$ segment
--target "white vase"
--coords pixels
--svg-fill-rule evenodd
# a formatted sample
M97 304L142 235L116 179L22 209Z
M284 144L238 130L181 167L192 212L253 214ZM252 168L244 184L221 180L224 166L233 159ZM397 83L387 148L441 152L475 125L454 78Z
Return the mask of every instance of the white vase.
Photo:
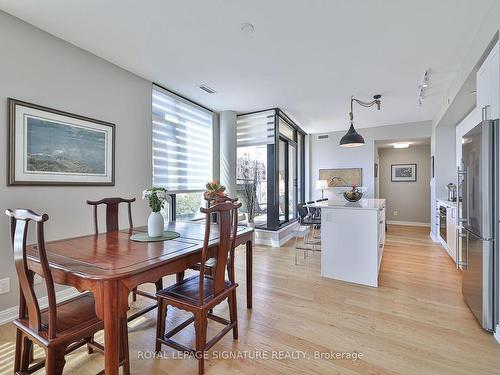
M151 212L148 219L148 236L151 237L158 237L162 235L164 230L164 221L163 217L160 212Z

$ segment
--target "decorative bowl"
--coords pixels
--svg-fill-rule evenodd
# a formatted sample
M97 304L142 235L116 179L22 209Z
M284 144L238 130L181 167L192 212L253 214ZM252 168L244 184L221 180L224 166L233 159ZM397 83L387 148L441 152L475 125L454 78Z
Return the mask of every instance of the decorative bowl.
M345 191L343 194L344 197L347 201L352 202L356 202L360 200L362 198L363 194L362 192L356 189L352 189L354 190Z

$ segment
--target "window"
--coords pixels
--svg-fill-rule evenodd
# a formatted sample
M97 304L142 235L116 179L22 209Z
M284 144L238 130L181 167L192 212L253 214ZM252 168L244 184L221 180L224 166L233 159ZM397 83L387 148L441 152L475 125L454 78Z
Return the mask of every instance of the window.
M268 176L268 156L269 148L272 148L274 143L274 110L254 114L238 116L237 123L237 170L236 172L238 196L243 205L241 211L248 221L248 216L247 201L245 185L255 184L254 210L255 214L254 221L257 227L267 228Z
M241 211L245 214L248 221L248 212L247 205L254 201L255 216L254 220L256 227L265 229L276 230L287 223L296 219L296 206L299 201L303 201L303 187L304 181L303 154L304 134L302 130L279 109L274 109L237 116L237 172L238 196L243 205ZM254 184L255 189L248 189L249 184ZM249 190L253 196L253 200L247 196Z
M202 199L198 200L205 188L206 182L212 179L213 159L213 113L204 108L157 86L153 86L152 97L152 131L153 185L166 188L169 192L175 195L176 219L192 219L196 218L195 212L203 205ZM192 210L196 203L197 209Z

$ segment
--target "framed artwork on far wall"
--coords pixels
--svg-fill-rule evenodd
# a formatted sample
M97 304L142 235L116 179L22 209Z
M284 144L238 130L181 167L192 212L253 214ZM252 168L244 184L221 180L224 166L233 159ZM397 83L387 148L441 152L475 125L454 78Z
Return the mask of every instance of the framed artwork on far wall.
M114 186L115 182L114 160L115 134L115 125L110 123L81 116L9 98L9 162L8 185L105 185Z
M328 180L328 187L351 187L355 186L358 187L362 186L362 168L339 168L335 169L319 169L319 180Z
M417 164L391 164L391 182L417 182Z

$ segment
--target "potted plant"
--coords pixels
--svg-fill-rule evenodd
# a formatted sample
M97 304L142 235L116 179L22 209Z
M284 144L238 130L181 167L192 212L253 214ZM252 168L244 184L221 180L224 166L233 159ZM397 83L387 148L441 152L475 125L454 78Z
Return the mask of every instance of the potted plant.
M161 212L166 202L171 198L167 195L167 191L165 188L157 187L153 187L143 191L142 198L148 200L148 204L152 211L148 219L148 237L158 237L162 235L164 230L164 220Z
M208 201L208 202L216 200L217 198L226 196L225 192L226 188L225 186L221 185L219 180L214 180L212 181L207 183L206 185L206 189L207 189L204 193L204 199Z

